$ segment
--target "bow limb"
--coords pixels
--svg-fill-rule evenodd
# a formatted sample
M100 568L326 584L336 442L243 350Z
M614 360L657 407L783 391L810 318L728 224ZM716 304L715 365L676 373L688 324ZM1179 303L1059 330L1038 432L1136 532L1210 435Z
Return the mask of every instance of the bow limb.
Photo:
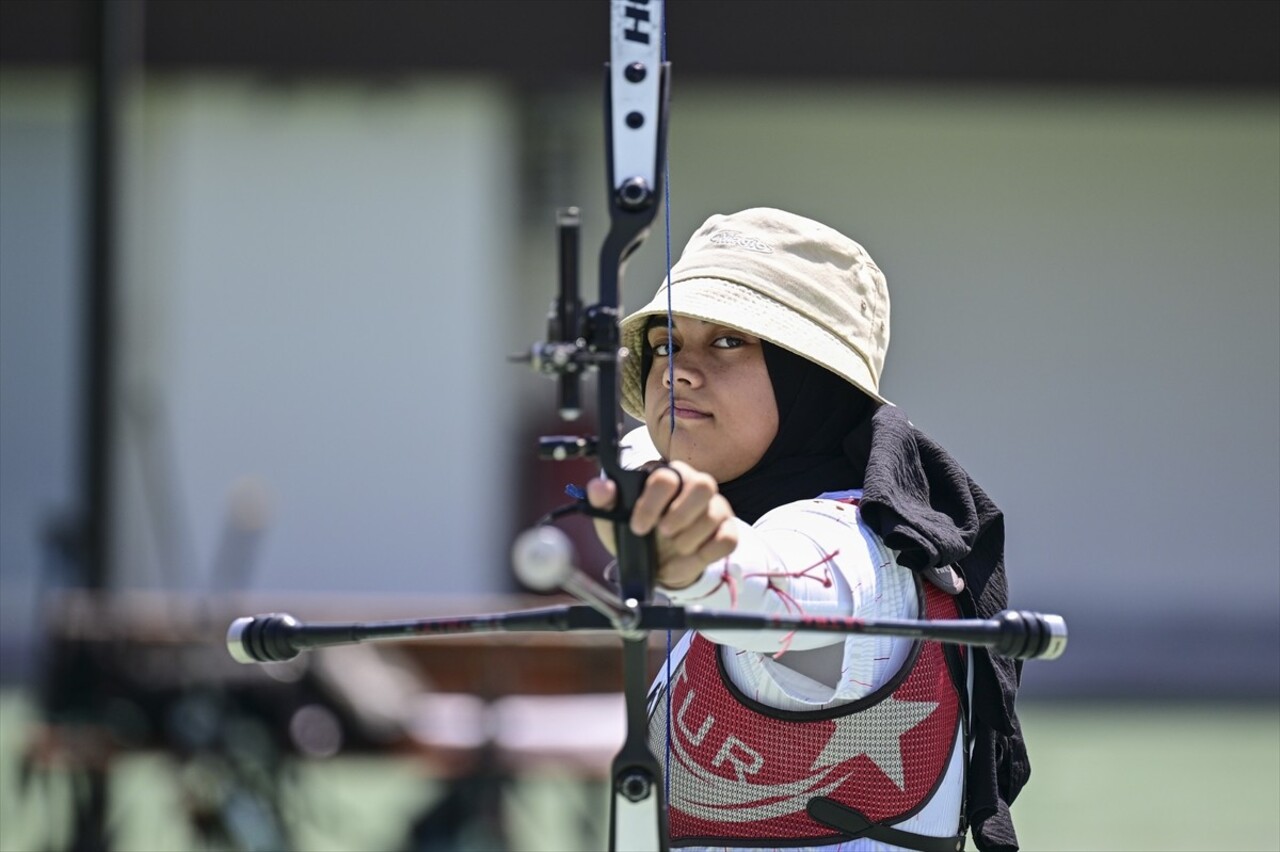
M665 158L668 67L662 62L663 3L659 0L611 0L611 58L606 95L610 228L600 252L599 304L588 310L586 321L590 349L597 353L612 353L615 357L602 359L599 369L598 401L599 429L598 453L604 472L619 485L619 514L628 515L643 485L644 474L623 469L619 457L624 418L620 400L620 369L623 359L640 355L621 349L619 323L622 317L621 280L626 261L648 234L661 200ZM645 603L651 598L657 558L651 537L637 538L622 521L616 525L622 598Z
M621 281L626 261L647 236L661 200L665 162L668 67L662 60L663 0L611 0L611 57L606 95L610 228L600 252L599 304L588 310L585 326L591 351L615 355L601 360L598 371L599 456L603 471L618 484L618 514L627 519L643 487L645 473L622 468L619 450L624 420L620 394L620 376L623 359L640 355L622 350L619 325L622 318ZM624 637L624 683L627 711L627 737L613 764L613 804L610 823L611 850L668 850L667 813L660 766L648 746L647 689L647 631L634 631ZM650 601L657 568L655 536L635 536L625 519L614 523L622 600L635 612Z

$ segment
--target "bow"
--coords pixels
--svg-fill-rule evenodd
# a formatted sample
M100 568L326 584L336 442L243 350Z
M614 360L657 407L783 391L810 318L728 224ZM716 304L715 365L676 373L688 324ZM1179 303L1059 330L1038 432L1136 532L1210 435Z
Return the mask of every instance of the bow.
M647 236L659 205L665 167L669 65L662 60L664 0L611 0L611 49L605 105L610 226L599 255L599 301L580 315L575 264L571 253L576 246L577 211L562 211L559 218L561 259L560 293L549 321L549 342L533 347L529 360L559 377L560 414L571 420L579 412L579 380L584 367L597 369L598 439L549 438L542 441L542 454L557 458L595 454L605 474L618 485L618 502L612 518L616 545L621 608L613 607L623 636L624 688L627 711L627 736L612 765L611 849L667 850L666 810L659 766L647 743L647 630L640 629L640 609L649 604L658 565L654 535L636 536L626 522L645 481L646 473L623 468L620 458L624 419L619 399L622 359L639 356L620 347L621 287L625 263Z
M621 462L623 415L620 398L621 368L626 359L640 356L621 347L621 285L625 263L648 235L659 205L664 176L669 68L662 55L663 0L611 0L611 51L605 100L610 226L599 255L599 300L584 309L579 296L577 257L579 217L576 207L559 211L560 287L548 319L548 338L515 358L558 380L561 416L571 421L581 413L580 378L588 369L597 371L598 437L552 436L540 439L540 456L551 459L597 457L605 475L617 483L617 506L606 514L589 508L584 499L550 514L545 521L571 510L608 518L613 523L618 561L618 590L605 589L576 570L567 536L546 523L520 536L513 549L513 562L520 580L534 589L569 591L587 604L484 615L362 623L303 624L281 613L235 619L226 635L231 656L243 663L282 661L311 648L378 640L404 640L462 633L532 631L611 630L622 636L627 734L612 764L611 852L667 852L670 839L662 769L649 747L647 701L647 637L650 630L722 629L879 634L990 647L1004 656L1054 658L1066 648L1066 628L1060 617L1010 611L988 620L925 621L767 615L654 605L651 601L658 564L655 537L633 535L627 522L648 474L624 468Z

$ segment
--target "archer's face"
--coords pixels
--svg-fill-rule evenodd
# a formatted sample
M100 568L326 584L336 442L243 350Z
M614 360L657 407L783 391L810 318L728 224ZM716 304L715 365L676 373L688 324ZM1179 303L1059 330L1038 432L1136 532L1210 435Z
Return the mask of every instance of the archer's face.
M666 326L651 328L646 333L654 355L645 390L645 418L650 436L666 461L681 460L725 483L747 472L760 460L778 432L778 413L760 339L732 328L676 315L674 319L674 339L669 342ZM671 371L669 359L674 357L675 407L672 412L670 402Z

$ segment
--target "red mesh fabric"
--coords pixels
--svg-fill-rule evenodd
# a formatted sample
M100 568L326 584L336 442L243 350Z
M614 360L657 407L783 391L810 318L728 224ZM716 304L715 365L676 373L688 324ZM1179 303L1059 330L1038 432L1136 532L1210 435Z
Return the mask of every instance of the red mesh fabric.
M742 703L724 684L716 661L717 645L696 635L673 680L670 754L667 758L666 700L659 700L650 728L653 751L670 769L670 828L672 840L818 839L834 837L833 831L810 818L804 809L811 798L825 795L860 811L875 821L896 821L923 805L946 770L957 729L960 704L939 643L925 642L908 676L895 688L838 709L844 714L822 719L832 711L789 713L782 719ZM925 613L931 619L958 617L954 599L925 583Z

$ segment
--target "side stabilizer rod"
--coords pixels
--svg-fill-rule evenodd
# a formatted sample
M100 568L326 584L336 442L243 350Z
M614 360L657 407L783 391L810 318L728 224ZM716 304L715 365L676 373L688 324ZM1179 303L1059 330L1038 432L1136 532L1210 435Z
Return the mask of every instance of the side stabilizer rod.
M990 648L997 655L1019 659L1057 659L1065 650L1069 633L1061 615L1007 610L990 619L922 620L810 616L792 617L655 605L634 606L631 630L756 630L848 633L895 636ZM288 660L309 649L374 641L408 641L440 636L497 632L615 631L616 623L598 609L584 605L567 605L495 614L372 622L304 623L285 613L273 613L235 619L227 631L229 654L240 663L280 662Z

